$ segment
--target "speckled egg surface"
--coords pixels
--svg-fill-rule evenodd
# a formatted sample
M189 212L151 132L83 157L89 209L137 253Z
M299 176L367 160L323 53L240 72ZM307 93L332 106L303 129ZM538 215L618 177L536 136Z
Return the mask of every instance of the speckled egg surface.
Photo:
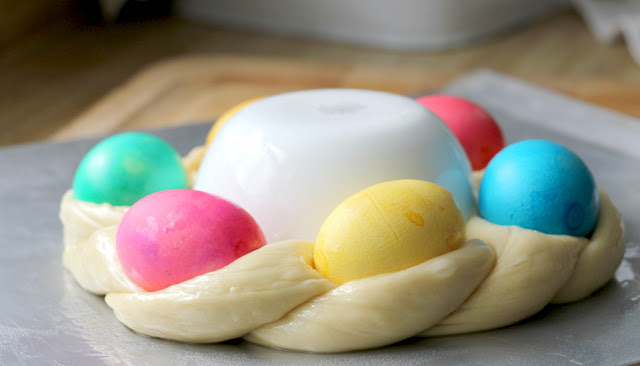
M169 189L181 189L188 188L187 175L179 154L167 143L163 140L150 134L135 132L130 132L112 136L103 140L93 147L85 156L77 168L73 183L74 197L78 200L97 203L108 203L115 206L129 206L148 194Z
M351 196L334 209L322 226L314 250L314 261L316 269L333 282L340 284L353 280L405 269L437 256L459 248L464 240L464 217L454 202L452 194L440 186L426 181L414 180L396 180L378 184L367 188Z
M593 228L597 220L599 209L599 195L593 176L586 165L575 153L563 146L553 142L544 140L526 140L508 146L495 156L487 167L479 187L479 209L481 217L493 223L501 225L514 225L550 234L563 234L575 236L586 236Z
M192 190L169 190L152 194L141 199L128 210L118 228L116 242L118 256L127 275L136 283L148 291L155 291L184 281L199 275L222 268L242 256L262 246L266 243L261 230L252 217L240 207L228 201L204 192Z

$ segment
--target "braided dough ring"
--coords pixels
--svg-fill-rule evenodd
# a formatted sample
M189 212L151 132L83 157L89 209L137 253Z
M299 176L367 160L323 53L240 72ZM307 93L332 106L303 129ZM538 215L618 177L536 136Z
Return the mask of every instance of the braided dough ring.
M223 269L205 274L156 292L146 292L130 280L121 267L115 248L115 237L118 225L128 208L77 201L70 190L62 198L60 216L63 224L64 246L63 263L85 290L103 296L119 320L134 331L151 336L187 342L217 342L240 337L252 342L276 348L317 352L339 352L383 346L414 336L430 336L478 331L506 326L531 316L548 304L576 301L589 295L606 283L622 260L624 250L622 218L606 194L601 191L601 206L598 222L590 239L545 234L521 228L495 225L475 216L466 225L467 243L459 249L404 270L352 281L337 287L313 268L313 243L294 241L272 243L240 258ZM202 152L196 149L184 160L191 177L195 177Z
M498 258L492 272L464 304L437 325L419 335L426 336L454 334L492 329L515 323L536 313L549 303L565 303L579 300L588 296L607 282L613 275L624 255L624 231L621 216L607 195L600 191L601 204L598 221L591 239L561 235L550 235L514 226L499 226L475 216L467 224L467 237L482 239L494 247Z
M469 332L506 326L534 314L550 302L574 301L586 297L609 279L621 261L624 249L621 217L606 195L602 192L600 218L591 239L549 235L516 227L497 226L475 217L467 223L467 237L484 240L470 240L459 249L405 270L352 281L337 287L312 268L313 243L294 241L272 243L237 260L228 266L156 292L146 292L131 282L122 269L115 252L115 233L126 208L76 201L68 191L62 199L61 211L65 246L63 262L83 288L93 293L106 295L106 301L121 322L137 332L157 337L190 342L217 342L244 336L248 341L272 347L317 352L339 352L387 345L415 335L428 336Z

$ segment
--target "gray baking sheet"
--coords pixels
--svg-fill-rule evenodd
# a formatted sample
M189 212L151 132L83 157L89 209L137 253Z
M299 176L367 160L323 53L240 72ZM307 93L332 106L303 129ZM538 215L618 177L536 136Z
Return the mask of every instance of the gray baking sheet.
M487 108L499 121L509 142L532 138L547 138L564 144L578 153L592 170L598 185L607 191L625 218L627 248L624 260L613 278L604 288L585 300L562 306L549 306L532 318L507 328L466 335L410 340L384 348L352 353L325 355L278 351L240 341L209 345L179 343L151 338L135 334L119 323L101 297L84 292L61 266L62 236L58 213L60 197L71 185L75 168L83 156L99 139L90 139L57 143L29 144L0 149L0 365L208 365L217 364L244 365L248 364L271 365L315 364L324 365L492 365L496 364L597 365L622 365L640 362L640 179L640 121L621 114L595 107L490 71L480 71L462 78L447 87L443 92L464 96ZM211 123L152 131L167 140L183 154L203 141Z

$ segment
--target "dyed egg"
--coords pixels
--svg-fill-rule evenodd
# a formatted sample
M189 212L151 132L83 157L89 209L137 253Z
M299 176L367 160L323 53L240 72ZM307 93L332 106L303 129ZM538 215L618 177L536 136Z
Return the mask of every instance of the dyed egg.
M574 153L565 147L553 142L542 140L527 140L509 146L496 155L487 167L479 188L479 209L481 217L493 223L501 225L514 225L550 234L581 236L587 235L595 226L599 211L599 194L591 173L583 161Z
M219 117L210 130L207 136L206 142L206 146L209 146L211 142L225 123L234 115L239 111L250 104L262 98L260 97L257 98L249 99L231 108Z
M231 202L203 192L192 190L168 190L149 195L136 202L126 213L118 228L116 239L117 254L125 272L131 280L148 291L156 291L192 278L224 267L240 257L263 246L266 242L261 230L252 217L244 210Z
M470 161L473 170L479 170L485 168L493 156L503 148L505 144L501 129L489 113L479 106L468 100L459 97L446 95L428 95L416 100L440 117L449 127L462 145Z
M371 185L397 179L416 179L434 182L452 192L457 205L468 219L475 210L475 202L469 177L471 169L463 150L456 138L440 119L411 98L383 92L347 89L323 89L288 93L265 98L238 111L213 140L203 160L194 188L226 198L242 206L256 219L269 242L290 239L314 241L324 220L338 204L355 193Z
M450 193L438 185L424 181L414 180L397 180L374 185L359 192L345 200L331 213L322 226L314 250L314 260L315 268L334 283L341 284L353 280L405 269L456 249L463 243L465 222Z
M83 159L77 169L73 183L73 190L75 198L82 201L98 203L107 203L118 206L129 206L148 194L162 190L188 188L187 175L180 156L168 143L157 137L144 133L131 132L115 135L103 140L92 148Z

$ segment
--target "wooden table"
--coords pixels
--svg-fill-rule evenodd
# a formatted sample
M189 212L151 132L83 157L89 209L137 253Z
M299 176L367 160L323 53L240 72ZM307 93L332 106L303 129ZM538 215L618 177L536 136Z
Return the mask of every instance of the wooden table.
M299 89L338 87L377 89L404 94L413 94L440 88L459 76L478 68L489 68L640 118L640 67L634 63L622 41L608 46L597 43L577 15L571 12L563 12L505 34L458 48L433 52L377 50L323 42L229 30L173 19L141 24L114 24L88 29L62 30L55 34L58 47L52 47L53 36L41 35L11 52L0 55L0 129L0 145L51 139L60 140L142 128L183 125L215 118L229 108L245 99ZM73 47L74 52L66 54L59 47Z

